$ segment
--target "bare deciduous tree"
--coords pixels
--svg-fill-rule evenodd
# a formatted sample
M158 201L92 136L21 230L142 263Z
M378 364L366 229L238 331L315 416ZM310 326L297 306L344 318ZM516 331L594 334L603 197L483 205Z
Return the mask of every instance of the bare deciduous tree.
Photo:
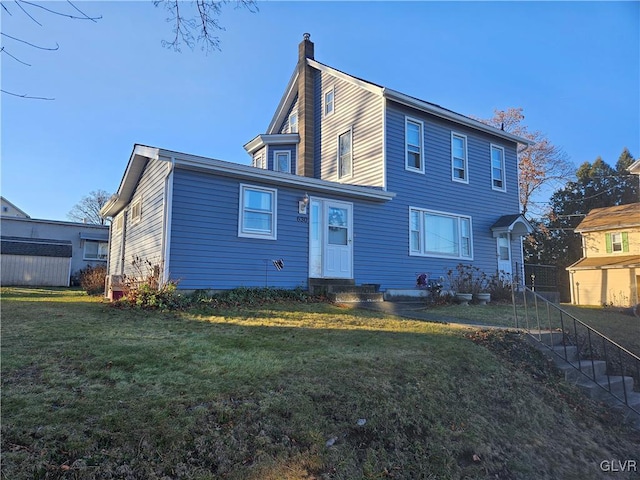
M84 223L104 225L106 224L107 220L100 216L100 210L112 196L106 191L100 189L91 192L79 201L66 216L71 220Z
M163 46L179 52L182 42L192 50L196 44L200 44L203 51L215 50L220 51L220 39L215 32L226 30L219 22L223 7L234 2L236 8L245 8L252 12L259 11L255 0L221 0L217 1L209 0L197 0L190 2L185 2L178 0L154 0L155 7L164 6L170 15L166 21L172 23L174 36L171 41L162 40Z
M537 196L543 188L557 188L573 177L574 168L570 162L566 153L559 147L555 145L540 131L529 131L528 127L523 124L524 117L522 108L509 108L505 110L495 110L492 119L476 119L484 123L535 142L532 146L519 145L518 150L520 201L524 213L542 214L543 210Z

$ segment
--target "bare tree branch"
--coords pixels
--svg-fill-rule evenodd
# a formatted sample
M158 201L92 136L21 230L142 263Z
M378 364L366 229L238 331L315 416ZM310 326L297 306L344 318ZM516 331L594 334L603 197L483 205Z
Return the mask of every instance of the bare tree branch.
M59 46L56 42L56 47L54 48L49 47L45 47L33 44L27 41L12 36L4 33L5 32L0 32L0 35L4 36L13 40L16 41L26 44L32 47L37 49L50 51L54 51L59 49Z
M100 211L110 198L111 194L104 190L95 190L97 191L92 191L78 202L67 215L68 218L75 221L86 223L103 225L106 223L106 219L100 216Z
M26 99L48 100L56 100L53 98L41 97L35 96L31 96L27 94L18 94L4 90L5 89L0 89L0 92L6 94Z
M89 17L88 15L81 10L73 3L69 0L66 1L77 11L81 14L83 15L84 19L87 19L92 21L95 23L97 23L97 19L103 18L101 16L96 18Z
M172 41L163 40L162 45L175 51L180 52L183 43L193 50L196 44L201 44L201 49L207 52L214 50L220 51L220 38L213 32L226 30L219 22L218 18L222 12L223 6L233 2L229 0L196 0L187 5L195 5L195 11L191 12L181 10L180 6L184 6L186 2L180 2L180 0L153 0L156 7L163 5L170 15L166 20L173 25L174 36ZM236 8L245 8L254 13L258 11L256 0L235 0Z
M102 18L102 16L94 17L90 17L76 7L70 1L69 3L84 16L80 17L76 16L56 11L35 3L24 0L17 0L24 4L30 5L44 10L50 13L61 16L73 19L83 20L87 20L96 21Z
M15 2L22 11L34 22L40 26L42 26L42 24L40 23L31 15L23 8L17 0L14 0Z
M32 65L25 62L19 59L13 55L8 52L4 46L2 47L0 47L0 53L4 53L18 62L30 67Z

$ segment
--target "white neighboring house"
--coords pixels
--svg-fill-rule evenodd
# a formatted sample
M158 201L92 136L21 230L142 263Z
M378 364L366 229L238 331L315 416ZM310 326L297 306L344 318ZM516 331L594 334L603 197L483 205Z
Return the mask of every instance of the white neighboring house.
M89 265L107 265L109 226L9 216L2 215L0 219L1 247L1 285L56 286L69 286L71 276L81 269Z
M1 205L0 212L0 217L9 217L30 218L30 216L5 198L0 195L0 201Z

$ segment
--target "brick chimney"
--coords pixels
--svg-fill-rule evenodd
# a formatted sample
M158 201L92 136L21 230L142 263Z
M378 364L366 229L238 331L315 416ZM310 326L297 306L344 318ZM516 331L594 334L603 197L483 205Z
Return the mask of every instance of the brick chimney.
M303 33L303 41L299 44L298 71L298 130L300 137L300 142L298 150L297 171L299 175L310 177L314 177L314 69L307 65L307 58L314 59L314 44L310 40L310 33Z

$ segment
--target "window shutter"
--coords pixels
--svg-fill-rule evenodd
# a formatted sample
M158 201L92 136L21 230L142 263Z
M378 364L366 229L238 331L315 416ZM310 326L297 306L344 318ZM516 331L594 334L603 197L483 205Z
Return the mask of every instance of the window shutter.
M629 245L628 236L628 232L622 232L622 242L623 252L629 252Z
M612 253L612 243L611 234L609 233L605 233L606 253Z

